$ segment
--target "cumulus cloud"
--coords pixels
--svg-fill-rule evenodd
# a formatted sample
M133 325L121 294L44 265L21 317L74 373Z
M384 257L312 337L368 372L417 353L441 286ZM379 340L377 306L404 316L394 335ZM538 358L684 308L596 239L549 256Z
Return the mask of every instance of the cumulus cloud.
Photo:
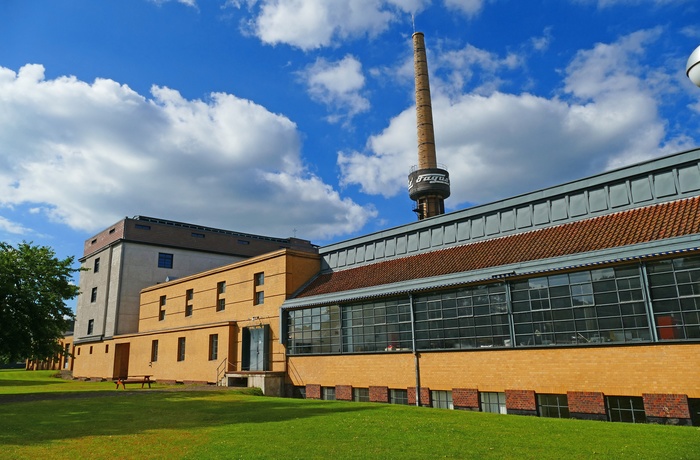
M369 110L371 104L361 93L365 85L365 78L362 72L362 65L355 57L348 55L341 60L333 62L329 62L323 59L319 59L299 74L304 83L311 98L316 101L326 105L335 113L328 118L333 122L342 119L350 120L356 114Z
M438 161L447 165L452 179L452 195L446 204L453 209L468 203L482 203L534 190L678 150L684 140L676 139L665 143L665 126L657 111L662 95L656 85L659 71L643 66L645 47L660 35L657 29L630 34L611 44L600 44L578 53L565 71L565 79L559 95L544 97L526 93L508 94L498 90L473 92L455 91L462 83L449 85L451 78L443 78L443 85L433 93L433 110ZM407 171L404 165L416 163L415 107L411 107L394 118L385 130L369 139L365 151L339 152L338 161L344 185L357 185L366 193L392 196L405 191ZM445 67L450 61L455 69L462 69L462 62L476 64L497 75L499 68L507 68L506 61L472 48L460 53L445 52L435 60ZM447 68L443 75L451 75Z
M274 236L290 236L295 228L302 237L322 239L359 230L377 211L343 198L331 187L306 170L302 160L300 136L293 122L254 103L225 93L213 93L205 100L187 100L174 89L154 86L149 97L142 96L126 86L111 80L98 79L90 84L68 76L46 81L42 65L26 65L16 72L0 66L0 207L29 204L56 221L77 229L94 232L127 215L142 214Z
M331 2L323 0L229 0L226 5L230 7L247 8L252 16L246 24L246 29L265 43L273 45L286 44L305 50L315 49L329 46L340 40L365 36L373 37L386 30L391 22L399 20L407 14L414 14L422 10L429 4L431 0L335 0Z

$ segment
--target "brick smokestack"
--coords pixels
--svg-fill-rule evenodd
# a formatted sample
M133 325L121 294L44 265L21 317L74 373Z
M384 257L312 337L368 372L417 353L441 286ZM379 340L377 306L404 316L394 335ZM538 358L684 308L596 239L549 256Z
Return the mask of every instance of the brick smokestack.
M427 60L423 33L417 31L413 36L416 108L418 153L418 165L413 167L408 177L409 181L408 185L410 198L416 202L415 210L420 220L438 215L444 214L444 201L450 194L450 185L448 172L437 164L434 135L430 89Z

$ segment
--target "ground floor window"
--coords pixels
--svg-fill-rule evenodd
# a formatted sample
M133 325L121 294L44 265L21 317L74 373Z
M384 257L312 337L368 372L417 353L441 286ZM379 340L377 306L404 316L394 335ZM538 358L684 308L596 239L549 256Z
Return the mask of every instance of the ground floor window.
M335 387L322 387L322 399L325 400L335 400L336 398L335 391Z
M616 396L608 396L606 399L606 403L610 420L614 422L642 423L646 423L646 416L642 397Z
M185 337L179 337L178 340L177 357L177 361L184 361L185 359L185 347L186 341Z
M505 393L499 392L480 392L479 395L480 395L481 411L484 412L488 412L500 414L506 414Z
M537 396L538 402L539 415L543 417L564 418L569 418L570 415L568 405L567 394L540 394Z
M152 340L151 353L151 362L157 362L158 358L158 347L159 343L158 340Z
M209 335L209 360L214 360L218 359L218 334L213 334Z
M369 393L369 389L367 388L353 388L352 393L353 391L353 400L359 402L369 402L370 400Z
M439 408L450 409L454 409L452 395L452 391L445 391L435 390L431 392L431 403L432 407Z
M401 404L408 405L408 397L407 390L397 389L389 389L389 402L392 404Z

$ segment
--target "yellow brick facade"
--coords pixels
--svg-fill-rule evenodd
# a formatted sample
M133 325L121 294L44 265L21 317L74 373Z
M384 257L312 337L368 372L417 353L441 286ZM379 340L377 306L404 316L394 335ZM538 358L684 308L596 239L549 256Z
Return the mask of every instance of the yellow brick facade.
M640 396L644 393L685 394L690 398L700 398L700 369L694 365L700 355L700 344L674 344L664 345L566 348L522 350L496 350L463 352L421 352L419 361L421 386L433 390L450 390L454 388L470 388L488 392L501 392L511 389L533 390L537 393L565 393L569 391L593 391L611 395ZM349 385L356 387L386 386L390 388L403 389L416 386L415 360L412 353L334 356L289 356L289 377L292 384L298 386L313 384L324 386Z
M283 301L320 270L318 254L285 249L205 272L146 288L141 293L138 333L119 336L99 342L84 343L77 346L74 373L74 377L112 379L124 374L133 375L150 375L158 381L215 383L224 371L241 371L244 360L243 329L269 328L268 359L268 370L274 372L286 372L285 351L279 340L279 311ZM211 335L217 336L218 352L213 360L211 354ZM152 360L153 341L158 341L157 361ZM184 360L179 351L179 339L184 339ZM226 290L219 293L222 282Z

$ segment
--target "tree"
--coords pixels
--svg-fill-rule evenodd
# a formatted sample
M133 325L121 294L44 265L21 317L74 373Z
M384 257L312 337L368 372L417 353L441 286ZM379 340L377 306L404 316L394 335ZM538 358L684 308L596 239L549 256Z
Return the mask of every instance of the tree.
M73 267L74 257L59 260L51 248L24 242L15 247L0 241L0 362L14 362L25 359L43 360L65 353L58 341L70 327L74 314L65 302L79 295L79 288L72 283L72 275L81 270Z

